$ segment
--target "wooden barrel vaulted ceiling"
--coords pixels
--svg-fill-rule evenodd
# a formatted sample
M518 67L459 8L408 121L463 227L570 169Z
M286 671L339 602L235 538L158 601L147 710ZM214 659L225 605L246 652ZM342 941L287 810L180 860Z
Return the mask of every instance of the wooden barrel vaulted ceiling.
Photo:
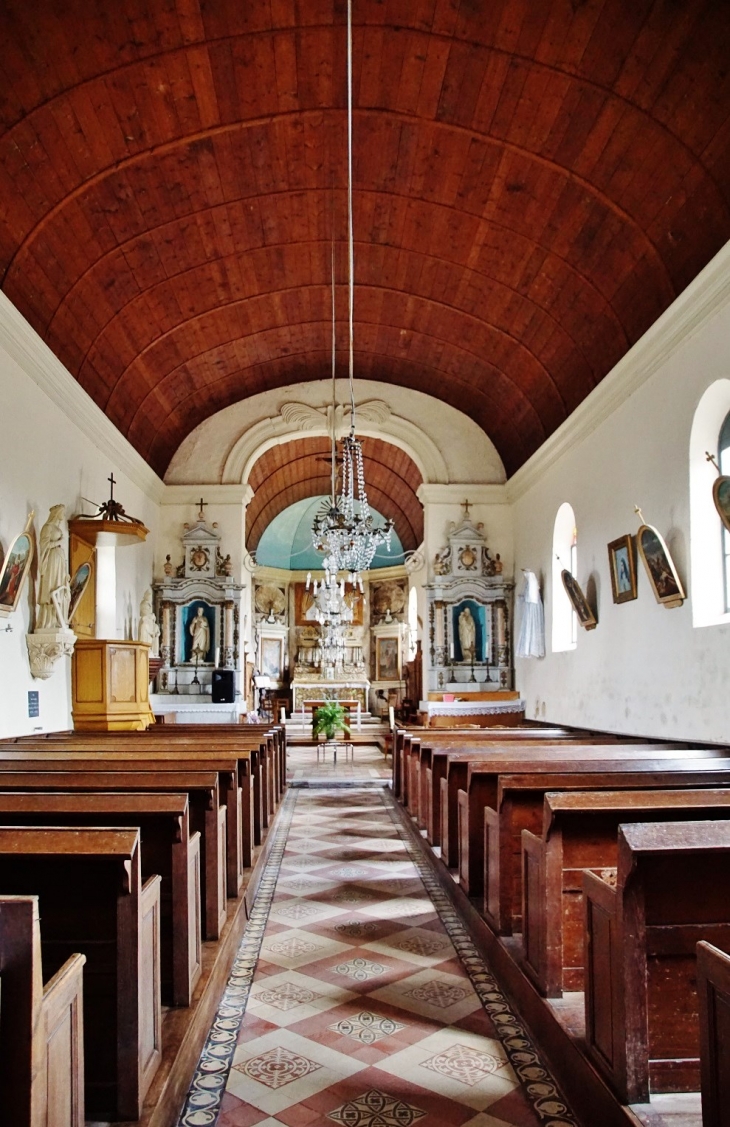
M254 553L264 531L278 514L302 499L330 493L330 444L328 439L309 437L278 445L263 454L253 467L249 481L255 493L247 511L247 548ZM405 552L414 550L423 540L423 509L416 495L423 478L414 462L401 450L388 442L366 437L363 441L363 458L368 497L371 506L384 516L393 519L395 529Z
M730 237L730 3L714 0L354 0L356 374L426 392L468 413L491 437L511 474L556 428ZM345 281L345 5L338 0L5 0L0 7L0 276L3 290L124 435L160 474L184 437L210 414L253 394L327 376L329 366L330 238L335 226L339 281Z

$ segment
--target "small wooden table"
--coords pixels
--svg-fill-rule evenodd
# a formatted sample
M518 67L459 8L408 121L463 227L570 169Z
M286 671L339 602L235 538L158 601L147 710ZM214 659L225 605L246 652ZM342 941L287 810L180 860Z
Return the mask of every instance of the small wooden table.
M344 748L345 758L345 763L349 754L351 762L354 762L354 744L350 741L338 741L334 740L326 740L321 743L317 743L317 763L319 763L320 749L322 750L322 754L323 762L326 762L326 752L331 749L333 754L333 763L337 764L337 751Z

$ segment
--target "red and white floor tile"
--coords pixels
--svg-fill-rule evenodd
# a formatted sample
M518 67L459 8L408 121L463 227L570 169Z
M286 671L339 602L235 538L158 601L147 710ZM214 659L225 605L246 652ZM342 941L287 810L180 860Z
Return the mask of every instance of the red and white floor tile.
M180 1124L217 1123L222 1127L437 1127L523 1127L572 1122L566 1109L553 1100L554 1088L542 1083L542 1105L517 1077L494 1025L475 989L475 960L471 959L472 979L460 959L404 836L399 833L389 797L380 788L291 790L287 802L295 805L263 937L225 1086L217 1105L190 1105Z

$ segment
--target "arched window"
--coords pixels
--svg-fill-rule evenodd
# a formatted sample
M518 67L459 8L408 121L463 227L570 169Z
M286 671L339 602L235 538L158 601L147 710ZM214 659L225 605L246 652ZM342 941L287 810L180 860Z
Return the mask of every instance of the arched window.
M721 524L722 561L723 567L724 609L726 613L730 612L730 532ZM730 475L730 412L728 412L720 430L718 446L718 464L723 475Z
M567 569L576 577L578 564L577 551L577 529L574 511L571 505L566 502L561 505L556 516L553 536L552 581L552 651L557 652L576 649L578 626L577 617L569 600L562 581L562 570Z
M724 529L714 505L712 491L717 469L707 458L708 453L715 454L722 473L730 475L730 379L714 381L707 389L697 405L691 429L689 457L690 491L690 519L691 599L693 626L701 627L730 622L730 536Z

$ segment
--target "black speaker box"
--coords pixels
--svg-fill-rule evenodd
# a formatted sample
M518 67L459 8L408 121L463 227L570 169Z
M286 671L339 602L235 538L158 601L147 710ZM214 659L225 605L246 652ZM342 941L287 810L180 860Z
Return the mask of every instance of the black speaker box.
M212 699L213 703L234 703L235 699L235 677L234 670L228 669L214 669L212 676Z

